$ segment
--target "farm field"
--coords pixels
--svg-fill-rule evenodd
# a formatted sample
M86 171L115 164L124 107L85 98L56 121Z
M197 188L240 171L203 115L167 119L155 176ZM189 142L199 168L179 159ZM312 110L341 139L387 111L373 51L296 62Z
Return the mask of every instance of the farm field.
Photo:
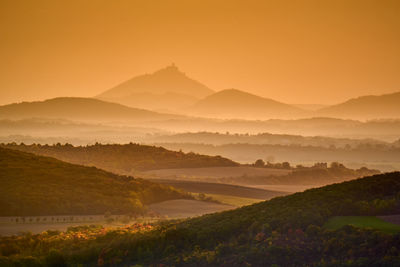
M320 186L310 185L277 185L273 184L275 185L248 185L249 187L266 190L277 191L283 192L290 193L302 192L308 189L314 188Z
M171 200L149 205L149 209L150 209L160 215L169 219L178 219L182 218L200 216L206 214L218 212L235 208L235 206L202 201L192 200L178 199L180 200Z
M288 194L284 192L262 189L235 185L218 183L214 183L191 181L173 180L159 179L155 179L154 182L162 184L166 184L174 187L182 189L186 191L196 193L213 194L226 195L236 197L256 199L267 200L277 196L287 195Z
M255 198L249 198L233 196L229 195L217 194L207 194L208 197L210 197L215 200L218 201L223 204L231 205L236 207L240 207L253 204L264 200L259 199Z
M38 234L48 230L57 231L66 231L70 227L82 226L87 225L100 225L104 227L110 228L114 228L123 227L127 224L138 223L150 223L159 220L159 218L149 217L141 217L124 222L123 223L121 219L126 216L119 215L119 219L115 218L118 216L111 216L115 221L109 222L105 219L103 215L86 215L85 217L92 218L85 221L73 222L66 222L62 221L58 222L43 222L21 223L15 223L9 222L8 218L15 218L13 217L2 217L0 225L0 236L6 236L15 235L26 232L30 232L33 234ZM45 217L44 215L39 217ZM58 216L61 217L66 217L64 216Z
M163 179L176 179L195 180L199 178L219 178L230 177L253 176L268 176L273 175L275 176L286 175L292 171L290 170L277 169L265 168L260 168L244 166L239 166L235 167L217 167L195 168L168 169L154 170L143 172L144 175L157 177Z
M335 230L339 229L346 225L350 225L361 228L370 228L380 230L384 232L391 233L395 233L400 232L400 225L391 223L384 220L380 218L373 216L338 216L330 219L324 224L324 228L328 229Z
M38 234L48 230L57 231L65 231L70 227L85 225L82 223L63 223L29 224L13 224L9 223L11 224L4 224L0 225L0 235L3 236L17 235L17 234L25 232L30 232L33 234ZM99 222L98 220L98 222L94 222L89 224L104 224L104 221Z

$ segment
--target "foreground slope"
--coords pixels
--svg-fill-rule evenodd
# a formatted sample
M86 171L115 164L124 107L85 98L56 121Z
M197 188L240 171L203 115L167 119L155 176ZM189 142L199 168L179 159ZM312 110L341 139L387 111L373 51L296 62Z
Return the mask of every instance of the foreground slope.
M69 246L74 239L60 235L64 240L56 244L51 242L54 238L44 234L26 238L2 238L3 246L15 248L11 251L4 249L2 261L6 263L20 263L28 260L27 256L32 255L29 260L38 264L47 264L54 261L58 264L123 265L212 266L400 266L400 233L388 234L378 229L368 229L346 226L337 230L324 229L324 224L330 219L336 216L354 215L367 215L372 216L399 213L400 172L377 175L306 191L237 209L181 221L158 225L151 231L136 233L123 230L110 231L107 235L85 240L74 241L74 249ZM30 240L40 240L40 247ZM51 243L52 251L48 250Z
M135 171L176 168L216 167L223 166L237 166L238 163L219 156L210 156L191 153L186 153L173 151L160 147L142 145L130 143L125 145L113 144L114 145L99 144L84 146L73 146L69 144L61 145L39 145L9 144L0 146L41 155L53 157L64 161L76 164L91 166L121 174L129 174Z
M143 180L130 177L117 175L95 168L70 164L52 158L39 156L28 153L7 149L0 147L0 216L60 215L93 214L103 214L107 211L116 214L141 213L144 205L172 199L189 198L186 194L169 187Z
M61 97L57 98L42 101L17 103L1 106L0 107L0 119L23 119L35 117L48 118L57 118L90 121L135 121L160 120L178 118L179 116L153 112L146 110L132 108L117 104L89 98L67 97Z
M339 118L364 119L396 118L400 118L400 91L395 93L376 96L377 95L363 96L357 98L351 99L345 102L318 110L317 113L320 116L327 116Z
M299 108L286 104L275 101L271 99L264 98L235 89L226 89L211 95L201 100L187 110L195 115L200 116L235 119L258 119L285 118L292 118L306 115L307 112Z

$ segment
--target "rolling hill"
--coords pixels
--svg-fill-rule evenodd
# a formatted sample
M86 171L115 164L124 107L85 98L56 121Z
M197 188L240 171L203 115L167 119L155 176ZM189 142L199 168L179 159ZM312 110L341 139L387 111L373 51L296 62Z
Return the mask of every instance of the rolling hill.
M400 118L400 92L390 94L386 94L377 96L372 95L368 96L362 96L357 98L351 99L343 103L324 108L317 111L317 114L321 116L327 116L339 118L364 119L396 118Z
M219 145L226 144L264 144L287 145L317 146L326 147L334 146L337 147L353 146L354 147L361 144L370 144L377 145L375 144L387 145L390 143L373 139L361 139L337 138L322 136L304 136L300 135L278 134L265 133L253 134L236 134L212 132L186 132L188 133L183 133L164 135L161 134L153 137L149 137L146 141L148 142L171 143L190 143Z
M137 93L122 97L118 98L113 98L101 97L97 98L105 100L136 108L140 108L162 112L170 112L179 113L180 109L188 107L196 103L199 99L193 96L171 92L168 92L160 94L154 94L144 92L146 93Z
M83 121L135 121L160 120L178 118L183 118L181 116L165 114L139 109L132 108L118 104L112 103L90 98L66 97L61 97L42 101L17 103L0 106L0 119L23 119L36 117L45 118L54 118L69 119Z
M167 109L171 110L191 105L197 100L215 92L202 84L190 78L184 73L179 70L174 64L165 68L159 70L151 74L147 74L135 77L116 86L96 96L97 98L119 103L135 107L140 107L148 109Z
M0 216L18 216L100 214L107 212L117 214L142 213L145 205L173 199L190 198L187 194L169 187L161 185L144 180L126 176L120 176L92 167L86 167L68 163L55 159L0 147Z
M46 233L33 236L2 238L1 241L4 245L2 261L10 265L27 261L26 255L30 255L31 262L39 263L54 262L67 265L94 265L100 262L102 265L189 266L398 266L400 255L399 228L387 223L368 220L377 216L399 214L400 172L372 176L277 198L236 209L185 220L159 224L150 231L132 232L117 230L89 239L60 238L56 250L50 250L48 244L53 244L54 237ZM332 220L337 221L332 228ZM339 218L341 226L337 224ZM64 237L62 233L57 236ZM4 249L11 247L15 249Z
M73 146L69 144L62 145L60 144L50 146L48 145L22 145L13 144L3 145L3 147L55 158L68 162L81 165L92 166L116 173L123 174L132 174L138 171L177 168L190 168L211 167L236 166L240 164L225 158L218 156L210 156L191 153L186 153L173 151L160 147L142 145L130 143L123 145L104 145L100 144L85 146Z
M192 115L217 118L263 120L274 118L289 118L305 116L308 112L296 107L269 99L261 97L235 89L226 89L206 97L198 102L187 110Z
M267 200L277 196L282 196L288 194L287 192L284 192L269 190L255 188L228 184L206 182L190 181L178 180L158 179L150 179L157 183L170 185L175 188L179 188L188 192L200 193L209 194L216 194L233 196L238 197L258 199L263 200Z

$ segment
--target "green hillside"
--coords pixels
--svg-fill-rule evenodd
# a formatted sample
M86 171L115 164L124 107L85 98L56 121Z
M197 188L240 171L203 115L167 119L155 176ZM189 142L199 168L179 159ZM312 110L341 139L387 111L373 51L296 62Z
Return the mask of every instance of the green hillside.
M400 237L399 233L389 234L378 229L367 229L346 225L335 230L325 229L324 224L335 216L371 216L400 213L399 205L400 195L400 172L377 175L281 197L237 209L176 222L165 223L154 226L151 230L139 233L120 230L111 231L105 236L77 241L63 237L64 241L52 244L53 237L48 237L44 234L20 238L2 238L4 254L3 263L20 263L27 260L27 255L34 256L28 259L38 264L52 263L73 265L82 264L86 265L123 266L150 266L328 266L400 266ZM53 250L47 249L50 242ZM73 250L68 244L74 244Z
M40 155L53 157L66 162L88 166L95 166L95 167L121 174L131 174L136 170L151 170L158 169L181 168L209 167L226 166L234 166L238 165L237 163L225 158L218 156L210 156L191 153L187 153L172 151L161 147L142 145L130 143L130 144L121 145L117 144L107 145L98 144L86 146L73 146L69 144L61 145L62 144L52 145L19 145L15 144L1 145L4 147L32 153Z
M0 148L0 216L56 215L77 214L103 214L108 211L114 214L122 214L143 212L143 205L171 199L188 198L189 196L172 188L132 177L116 175L93 167L86 167L63 162L56 159L8 149Z

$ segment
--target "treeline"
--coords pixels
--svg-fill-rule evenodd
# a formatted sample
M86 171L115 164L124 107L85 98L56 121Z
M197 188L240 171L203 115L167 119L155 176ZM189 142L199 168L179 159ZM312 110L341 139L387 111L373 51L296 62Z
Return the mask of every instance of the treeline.
M148 138L148 142L188 143L205 144L219 145L228 144L244 144L277 145L291 145L308 146L346 148L346 149L357 148L361 148L366 146L379 147L399 147L399 141L392 143L369 138L365 139L338 138L322 136L308 136L284 134L261 133L257 134L240 134L238 133L198 132L196 133L182 133L171 135L161 135Z
M266 163L259 158L252 166L263 168L284 169L293 171L285 175L256 176L229 177L219 178L217 181L227 183L240 184L269 185L277 184L284 185L325 185L354 179L381 173L379 170L371 169L364 167L357 169L346 168L343 164L337 162L333 162L329 164L321 162L315 164L309 167L301 166L303 165L291 166L289 162L275 163Z
M53 157L68 162L88 166L94 166L109 171L121 174L132 174L136 171L141 171L158 169L181 168L213 167L222 166L237 166L238 164L229 159L218 156L210 156L193 153L184 153L180 151L171 151L161 147L142 145L132 143L123 145L117 144L99 144L84 146L74 146L70 144L43 145L37 144L27 145L23 144L9 143L11 144L1 144L2 147L23 151L45 156Z
M237 209L187 220L159 224L151 231L136 233L113 231L103 236L87 240L50 237L48 233L1 239L2 245L2 263L15 265L27 262L43 265L50 263L60 266L65 265L90 265L113 266L117 265L190 266L398 266L400 262L400 234L388 234L372 229L361 229L349 226L336 230L326 230L323 226L331 217L356 214L363 215L397 214L399 210L400 193L400 172L369 177L306 191ZM360 203L377 203L381 201L393 203L384 210L374 209L365 210Z
M154 145L159 145L169 149L175 150L192 151L203 154L212 155L220 155L241 163L248 163L253 162L258 159L262 159L266 162L280 162L287 161L296 164L308 164L314 162L333 162L339 160L347 165L351 164L358 167L367 165L372 168L377 168L384 171L392 171L400 168L400 146L396 145L391 146L362 144L353 148L340 147L332 146L328 147L310 146L304 146L296 144L288 145L278 144L280 145L250 144L231 144L217 145L189 143L158 143Z
M56 159L8 149L0 148L0 216L74 215L101 214L108 212L115 214L136 214L145 212L147 204L173 199L192 198L188 194L174 188L127 176L121 176L92 167L86 167L63 162Z

